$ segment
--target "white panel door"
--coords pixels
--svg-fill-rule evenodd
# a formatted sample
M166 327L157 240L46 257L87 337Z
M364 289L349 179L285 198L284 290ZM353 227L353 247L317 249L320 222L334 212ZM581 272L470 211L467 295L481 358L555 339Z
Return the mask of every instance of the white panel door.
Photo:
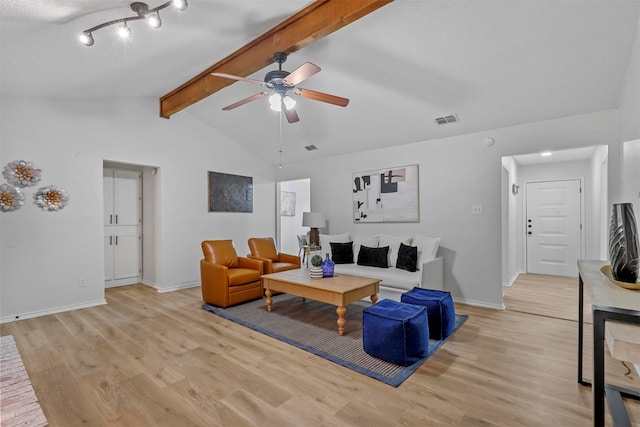
M114 236L115 241L114 262L114 280L132 278L136 278L140 275L139 268L139 238L134 229L130 233L118 234Z
M113 224L122 226L139 224L140 214L139 210L140 202L140 172L136 171L115 169L114 174L114 206L115 220Z
M580 255L581 237L581 185L580 180L555 181L527 183L526 213L527 265L527 272L532 273L574 277L578 275L577 262Z

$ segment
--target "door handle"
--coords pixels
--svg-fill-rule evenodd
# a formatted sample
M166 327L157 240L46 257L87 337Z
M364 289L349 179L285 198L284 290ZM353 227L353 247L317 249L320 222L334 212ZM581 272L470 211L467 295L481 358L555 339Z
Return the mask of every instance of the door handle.
M118 216L116 213L115 218L115 223L118 224Z
M113 245L113 236L110 236L110 245Z
M113 224L113 214L111 214L110 217L110 222L108 223Z
M530 231L526 234L530 235L533 233ZM116 237L116 241L117 243L117 239Z
M118 237L116 234L115 243L117 246L118 244Z

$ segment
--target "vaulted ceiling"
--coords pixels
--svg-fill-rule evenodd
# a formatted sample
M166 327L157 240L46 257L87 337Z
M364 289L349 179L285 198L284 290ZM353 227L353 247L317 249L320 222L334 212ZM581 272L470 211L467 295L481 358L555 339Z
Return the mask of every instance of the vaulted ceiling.
M323 69L303 83L304 87L349 98L351 102L346 109L299 97L296 108L301 122L280 125L280 117L262 99L227 112L220 108L260 91L260 87L238 81L175 114L189 114L277 165L282 142L285 163L342 153L403 144L608 109L617 107L640 16L640 0L592 1L396 0L290 55L283 68L290 71L308 61ZM95 45L86 48L76 41L77 34L104 21L132 15L128 0L1 0L0 5L0 95L63 98L160 98L310 4L307 0L190 0L187 11L162 10L163 27L155 30L140 22L131 22L132 38L124 44L108 27L94 33ZM433 118L456 113L460 122L438 126ZM260 80L277 65L272 64L248 76ZM303 147L314 144L319 149L309 153ZM150 8L163 2L147 0Z

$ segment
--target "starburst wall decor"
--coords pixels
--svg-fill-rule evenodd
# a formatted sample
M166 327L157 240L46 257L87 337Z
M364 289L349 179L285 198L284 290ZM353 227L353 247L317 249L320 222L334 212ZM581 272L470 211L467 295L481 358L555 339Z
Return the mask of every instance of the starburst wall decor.
M34 186L41 180L41 170L35 167L32 162L21 160L15 160L5 165L2 174L9 184L0 184L0 212L9 212L17 210L24 205L24 195L18 187L22 188ZM54 185L39 188L33 196L34 204L44 211L53 212L63 209L68 203L69 197L64 189Z

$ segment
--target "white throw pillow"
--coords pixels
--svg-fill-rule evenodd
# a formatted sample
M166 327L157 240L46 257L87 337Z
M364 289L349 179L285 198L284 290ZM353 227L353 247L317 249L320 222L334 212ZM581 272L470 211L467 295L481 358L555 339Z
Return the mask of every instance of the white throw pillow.
M423 263L430 259L436 258L439 245L441 238L437 237L431 237L416 235L413 239L413 246L417 246L418 256L418 262L417 266L419 270L422 268Z
M324 260L325 254L329 252L329 258L332 258L331 246L330 243L346 243L351 241L350 235L347 231L346 233L332 235L322 234L319 235L320 239L320 245L322 249L322 256Z
M357 262L360 249L360 246L364 246L376 248L378 247L379 235L370 235L368 236L354 236L353 241L354 262L358 263Z
M405 237L382 234L380 234L379 240L378 247L382 247L389 246L388 257L388 263L389 267L396 268L397 259L400 243L402 243L408 246L411 244L411 237Z

